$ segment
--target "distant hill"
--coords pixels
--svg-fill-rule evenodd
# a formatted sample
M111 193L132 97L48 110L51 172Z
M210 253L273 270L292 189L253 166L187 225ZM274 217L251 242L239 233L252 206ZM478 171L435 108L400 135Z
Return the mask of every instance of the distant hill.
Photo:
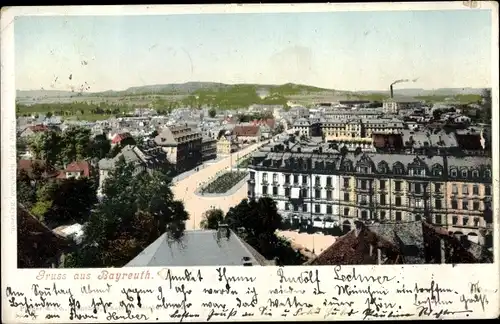
M111 90L100 92L77 92L53 90L18 90L16 94L18 99L43 98L68 98L77 96L90 97L109 97L159 94L157 95L189 95L206 94L224 92L234 93L239 91L260 93L263 91L267 92L270 96L275 95L285 96L325 92L332 93L334 90L305 85L289 83L281 85L243 84L228 84L212 82L186 82L188 83L150 85L133 87L120 91Z
M387 95L389 91L378 90L353 92L322 88L306 85L290 83L279 85L245 84L228 84L212 82L189 82L185 83L149 85L134 87L121 91L110 90L101 92L77 92L53 90L18 90L16 93L18 99L25 100L33 98L40 99L47 98L45 99L69 98L78 96L85 97L113 97L124 96L147 95L155 94L162 95L178 95L219 96L223 93L227 96L245 93L249 96L255 94L256 96L264 92L271 97L283 97L314 94L333 94L338 95L347 94L354 97L357 95L363 96L368 95ZM423 96L450 96L461 95L480 94L482 89L472 88L451 88L429 89L402 89L394 88L395 95L412 97Z

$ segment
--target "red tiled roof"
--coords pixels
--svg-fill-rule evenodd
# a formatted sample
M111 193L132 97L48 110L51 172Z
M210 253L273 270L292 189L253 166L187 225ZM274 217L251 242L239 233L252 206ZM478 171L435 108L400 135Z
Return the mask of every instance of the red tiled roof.
M45 125L36 125L32 126L28 126L29 129L34 132L42 132L47 131L50 129Z
M396 263L398 259L399 249L394 245L379 236L365 227L360 230L358 236L355 229L337 239L332 245L321 253L316 259L312 260L309 264L314 265L343 265L366 264L376 264L377 252L373 251L370 257L370 245L388 251L391 256L394 256L394 259L390 259L385 263Z
M17 165L18 170L22 170L26 172L29 176L33 176L32 171L33 173L34 166L38 164L41 168L45 168L45 162L41 160L26 160L20 159L22 160L18 160ZM54 177L58 175L58 172L54 170L51 166L47 166L47 172L46 176L49 177Z
M119 133L121 134L116 134L113 138L111 142L113 143L111 144L117 144L119 143L123 140L127 138L131 137L130 133Z
M66 172L82 172L82 176L87 177L91 176L90 175L90 164L86 161L75 161L66 166L66 168L60 172L58 178L66 178Z
M247 126L237 125L233 130L233 134L235 134L237 136L258 136L259 128L258 126Z
M275 126L275 119L271 118L269 118L265 121L266 123L270 128L274 128Z

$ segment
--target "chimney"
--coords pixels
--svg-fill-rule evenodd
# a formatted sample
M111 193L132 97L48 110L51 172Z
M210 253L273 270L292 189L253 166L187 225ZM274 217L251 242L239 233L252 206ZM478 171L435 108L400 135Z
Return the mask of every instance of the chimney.
M391 83L390 88L390 97L392 100L393 96L393 86Z
M220 236L220 237L224 237L229 238L230 234L230 231L228 225L224 223L219 223L218 226L217 231Z
M359 221L355 221L355 236L358 237L358 236L362 230L364 226L364 224L363 223Z
M243 264L243 266L251 266L253 265L250 258L246 256L242 258Z
M440 241L440 260L441 264L445 264L446 262L446 249L445 242L443 238L441 238Z
M378 265L382 264L382 253L381 248L377 248L377 263Z

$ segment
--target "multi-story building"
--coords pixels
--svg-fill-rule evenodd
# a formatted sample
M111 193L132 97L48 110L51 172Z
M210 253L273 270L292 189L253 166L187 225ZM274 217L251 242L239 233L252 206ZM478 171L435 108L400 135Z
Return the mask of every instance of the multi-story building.
M170 163L174 165L177 172L181 172L192 169L202 163L202 134L198 131L190 127L186 124L171 126L162 128L159 134L155 137L154 141L158 146L162 147L163 151L167 153L167 158Z
M228 135L222 134L217 141L216 148L217 155L229 155L229 154L238 150L238 145L234 140L232 135Z
M151 172L154 170L167 166L167 160L165 152L158 148L153 148L146 150L141 150L139 147L131 145L126 145L114 158L108 159L101 159L98 164L99 168L99 184L98 193L102 193L103 186L110 173L114 170L118 161L123 158L125 162L133 164L135 168L134 173L138 174L142 172Z
M375 119L383 117L384 111L380 109L376 108L366 108L357 110L353 110L330 108L326 108L324 111L324 117L331 120L341 120L346 121L354 118L363 119Z
M339 177L331 171L338 169L337 165L340 160L340 155L327 154L323 155L315 151L304 150L304 152L285 153L277 146L273 152L267 153L261 152L261 156L255 155L256 163L250 167L250 177L248 181L248 197L253 198L268 196L273 198L277 203L277 207L282 213L284 218L296 224L308 224L320 228L338 226L340 221L339 216L339 204L338 199Z
M298 118L293 124L292 129L293 133L300 135L298 136L303 136L310 137L311 135L311 124L308 119L304 118Z
M344 232L350 231L357 219L368 222L412 222L425 220L446 229L451 233L468 235L470 240L481 243L487 235L492 222L489 202L491 198L491 159L486 157L464 158L397 153L360 153L334 154L327 144L320 144L315 148L309 143L296 142L284 144L273 143L272 147L264 148L253 157L248 185L248 195L251 199L269 195L277 201L277 205L284 218L308 226L319 228L326 227L326 221L341 226Z
M448 211L446 218L443 217L439 219L442 225L447 227L449 231L459 235L462 234L480 240L477 230L480 229L490 233L492 224L491 213L492 186L491 159L486 157L465 157L463 158L447 157L447 166L448 180L446 186L446 195Z
M204 136L202 139L202 160L205 161L209 160L214 159L217 157L217 140L211 137Z
M389 99L384 101L383 104L383 112L389 114L397 114L403 111L411 110L416 109L420 109L422 105L420 101L412 99L405 99L401 98L395 99L396 98L391 98Z
M323 122L321 126L324 137L325 135L325 140L332 141L342 140L346 138L359 140L364 139L371 141L373 133L385 133L389 134L394 133L399 133L404 129L404 125L402 121L398 119L352 119L347 121L343 120L334 120L330 119Z

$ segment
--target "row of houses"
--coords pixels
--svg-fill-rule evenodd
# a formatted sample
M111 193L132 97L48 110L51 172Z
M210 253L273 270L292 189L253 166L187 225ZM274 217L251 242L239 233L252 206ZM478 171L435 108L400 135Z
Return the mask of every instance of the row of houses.
M477 263L492 262L493 256L491 252L483 249L478 244L461 241L440 228L423 221L410 222L412 223L390 224L366 224L362 222L356 222L355 227L345 234L337 238L333 244L317 256L301 249L300 251L309 258L303 265L322 265L393 264L410 264ZM268 260L226 225L220 224L217 230L186 230L180 242L172 241L165 233L125 265L125 267L174 266L273 266L282 264L279 258ZM66 254L78 248L74 241L62 233L64 230L52 230L44 225L23 206L19 205L17 210L18 236L18 268L48 268L61 266ZM292 244L298 250L300 249Z
M474 241L484 243L491 232L492 220L491 212L492 187L491 158L483 156L456 157L447 155L431 156L401 153L342 153L324 144L297 141L294 143L285 141L280 143L275 142L263 148L253 156L248 183L248 197L253 198L268 196L276 200L279 211L290 222L296 225L311 226L320 229L338 226L347 231L354 226L354 220L385 222L411 222L425 220L458 235L467 235Z

